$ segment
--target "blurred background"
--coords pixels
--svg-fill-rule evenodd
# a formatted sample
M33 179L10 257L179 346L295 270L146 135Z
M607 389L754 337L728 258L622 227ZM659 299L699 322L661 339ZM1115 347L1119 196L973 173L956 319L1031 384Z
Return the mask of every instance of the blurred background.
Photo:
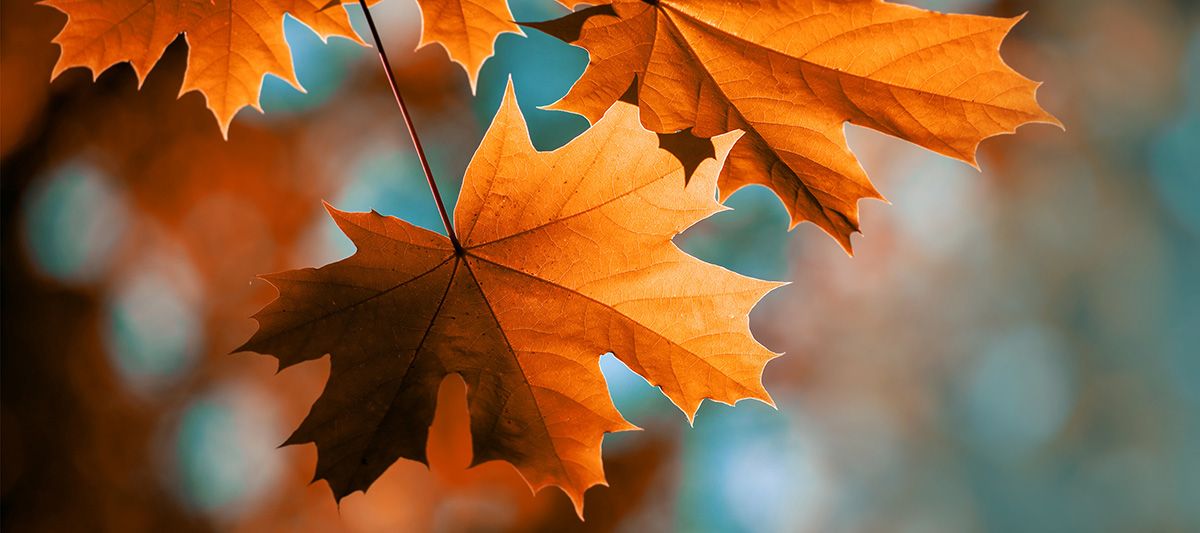
M187 54L176 40L140 91L127 64L106 71L95 83L79 68L48 84L64 15L26 0L0 3L0 144L3 217L0 526L7 531L659 531L1200 531L1200 5L1191 0L912 1L939 10L1012 16L1030 12L1004 46L1004 58L1025 75L1046 82L1039 97L1068 127L1032 126L982 145L982 172L879 134L848 126L850 140L874 181L894 205L866 201L853 259L811 224L786 233L787 213L766 189L750 189L678 240L692 254L751 276L794 282L766 298L752 316L753 331L768 348L788 354L768 365L764 378L780 410L747 401L735 408L706 403L692 428L669 401L609 355L601 361L619 410L647 431L608 436L603 453L611 487L591 489L582 525L558 490L532 495L511 467L493 462L470 470L462 386L445 385L430 445L432 469L402 460L365 493L351 495L337 508L325 483L309 484L317 457L312 446L276 448L305 415L329 372L326 359L275 374L273 358L231 352L256 328L248 317L274 296L256 274L328 263L354 252L320 207L322 198L345 210L375 209L441 232L440 223L374 52L341 39L325 44L295 20L286 25L305 95L272 78L264 89L265 116L244 109L225 143L198 93L176 98ZM436 46L413 53L421 22L413 0L387 0L375 12L448 204L511 75L538 148L553 149L583 131L587 123L578 116L537 109L564 94L586 65L586 53L536 32L503 36L472 97L465 74ZM518 20L545 20L564 12L548 0L511 0Z

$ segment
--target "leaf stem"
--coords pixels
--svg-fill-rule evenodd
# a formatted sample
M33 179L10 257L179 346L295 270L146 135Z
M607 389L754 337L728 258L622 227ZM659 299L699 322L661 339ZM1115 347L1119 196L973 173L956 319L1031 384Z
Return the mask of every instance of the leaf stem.
M373 37L376 48L387 77L395 99L400 109L408 131L413 142L424 173L450 240L457 254L463 254L463 248L458 239L433 176L429 163L408 109L399 90L399 86L369 8L365 0L358 0L360 4Z

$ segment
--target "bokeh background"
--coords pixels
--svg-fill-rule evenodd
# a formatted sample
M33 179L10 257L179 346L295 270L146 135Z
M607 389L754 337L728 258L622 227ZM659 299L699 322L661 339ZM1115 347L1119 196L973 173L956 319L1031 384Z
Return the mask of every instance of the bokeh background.
M751 319L758 340L788 355L769 364L764 378L780 407L704 405L693 428L664 397L610 356L601 360L617 406L645 432L608 436L604 452L611 487L590 490L582 525L559 491L531 494L510 466L492 463L470 470L462 385L446 385L430 445L432 468L401 461L367 493L349 496L338 509L324 483L309 484L316 460L312 446L275 448L306 413L329 371L325 359L277 374L271 357L231 353L256 327L248 317L274 295L255 274L328 263L354 251L322 211L322 198L345 210L375 209L439 231L441 226L374 53L342 39L325 44L295 20L286 25L305 95L272 78L264 89L265 116L244 109L225 142L196 92L177 99L187 48L177 40L140 90L129 66L116 66L95 80L78 68L48 83L57 48L49 42L66 17L26 0L0 3L0 144L3 217L0 526L6 531L660 531L1198 531L1200 521L1200 5L1190 0L923 1L916 4L944 10L1012 16L1030 12L1004 46L1004 57L1020 71L1045 83L1040 98L1068 127L1031 126L982 146L982 172L879 134L848 126L851 143L891 205L866 201L853 259L811 224L787 233L784 208L765 189L744 190L730 201L735 209L706 220L678 240L699 257L757 277L794 281L764 300ZM375 12L448 203L511 75L538 148L552 150L586 128L580 116L537 109L563 95L586 64L586 53L538 33L502 36L473 97L464 73L435 46L413 53L421 24L413 0L387 0ZM518 20L545 20L563 12L549 0L512 0Z

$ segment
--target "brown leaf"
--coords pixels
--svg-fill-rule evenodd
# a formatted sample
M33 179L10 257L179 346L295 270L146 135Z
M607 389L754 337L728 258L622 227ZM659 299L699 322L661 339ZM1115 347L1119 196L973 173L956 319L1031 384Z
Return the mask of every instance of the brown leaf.
M272 73L302 91L283 32L284 15L289 14L309 27L324 39L334 36L343 37L362 43L352 28L345 11L338 7L327 9L328 0L43 0L43 4L65 13L69 19L54 41L62 51L51 77L56 77L66 69L79 66L90 69L94 77L115 64L129 61L141 83L158 62L168 45L183 33L189 46L188 64L180 94L195 90L203 94L225 136L234 115L248 105L260 111L259 96L264 76Z
M757 184L771 188L787 206L794 226L806 220L818 225L851 251L850 235L859 230L858 201L863 198L881 198L846 143L842 125L848 121L904 139L936 152L975 164L975 151L981 140L1031 122L1059 123L1038 105L1034 96L1038 85L1010 69L998 54L999 45L1017 19L942 14L876 0L813 0L792 2L697 0L611 0L552 21L528 25L588 49L592 61L570 92L553 106L596 120L635 82L643 125L658 133L670 133L690 129L696 136L709 137L737 129L746 132L731 153L719 179L722 201L742 187ZM561 2L571 8L583 2Z
M683 188L684 171L672 155L658 149L658 136L641 128L634 107L616 106L592 128L561 149L544 153L534 150L509 85L507 96L466 174L454 224L466 250L458 255L445 237L380 214L329 212L358 248L352 257L321 268L290 271L265 277L279 289L280 297L255 316L261 327L242 349L277 356L282 368L331 354L331 372L327 387L289 443L315 442L320 453L315 477L327 480L337 498L366 488L399 458L426 461L426 440L439 385L449 374L459 374L468 385L474 464L497 459L512 463L535 489L557 484L571 497L580 513L585 489L605 482L599 448L604 433L635 429L614 409L599 368L599 357L609 351L665 393L691 419L704 398L730 404L746 397L771 402L761 383L762 367L775 355L753 340L748 327L748 311L777 284L744 277L684 254L670 239L691 225L723 209L713 198L717 172L738 134L716 137L718 159L702 162L688 186Z

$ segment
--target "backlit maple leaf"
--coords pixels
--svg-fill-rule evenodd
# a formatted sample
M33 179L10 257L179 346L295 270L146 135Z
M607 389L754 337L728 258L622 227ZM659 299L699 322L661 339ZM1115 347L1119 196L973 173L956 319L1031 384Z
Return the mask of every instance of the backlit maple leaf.
M587 70L566 96L551 107L579 113L594 122L621 96L629 93L640 106L642 123L654 132L669 133L686 130L699 137L709 137L737 129L746 132L731 153L719 179L722 201L741 187L759 183L772 189L786 205L794 226L806 220L817 224L850 251L850 235L859 229L858 200L881 197L846 144L843 128L846 121L887 133L942 154L975 164L975 151L981 140L1031 122L1059 123L1038 105L1034 96L1038 85L1009 68L998 53L1001 42L1018 19L938 13L876 0L725 1L721 0L610 0L550 22L528 24L588 50L591 59ZM586 2L562 1L569 8Z
M746 397L771 402L760 381L764 364L776 356L754 340L748 326L748 311L778 283L754 280L693 258L676 247L671 237L723 208L715 200L716 174L738 134L715 138L718 157L702 163L685 189L683 168L670 154L657 148L658 136L639 127L636 108L615 107L590 130L559 150L539 153L532 147L510 88L466 175L454 222L465 249L459 255L445 237L380 214L329 212L358 248L354 256L321 268L290 271L265 277L279 289L280 297L255 316L261 328L242 349L276 356L284 367L332 354L328 386L288 443L316 442L319 453L317 477L328 481L337 499L366 488L399 458L426 461L426 441L439 385L450 374L460 374L467 384L475 463L498 459L514 464L532 486L560 485L581 511L585 489L605 482L599 447L604 433L634 429L614 408L598 365L601 354L610 352L665 393L691 419L704 398L731 404Z
M466 71L473 93L476 87L479 73L485 60L494 54L496 38L503 33L523 34L518 25L514 22L506 0L418 0L422 15L422 35L418 48L435 43L442 45L447 51L451 59L461 64Z
M70 67L87 67L95 77L116 63L129 62L141 83L160 59L167 46L183 33L189 48L188 65L180 92L197 91L204 95L225 136L235 114L244 107L251 106L260 111L259 96L265 75L274 74L301 91L283 28L285 14L291 15L325 39L336 36L363 43L352 28L345 10L336 6L327 10L328 0L43 0L43 4L65 13L69 20L53 41L61 47L61 54L53 71L53 78Z

